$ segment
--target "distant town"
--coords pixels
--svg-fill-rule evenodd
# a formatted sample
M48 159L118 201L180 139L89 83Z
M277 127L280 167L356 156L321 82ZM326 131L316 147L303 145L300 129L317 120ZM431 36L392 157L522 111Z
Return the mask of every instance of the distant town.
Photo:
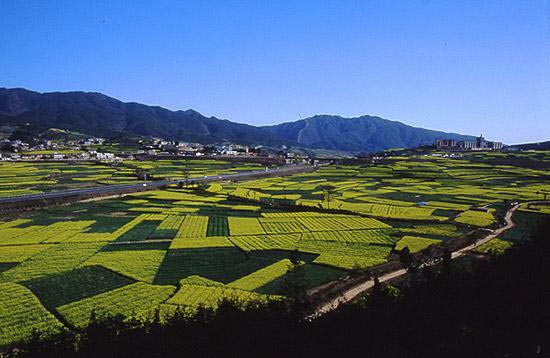
M436 149L445 149L468 150L499 150L503 149L503 142L489 141L484 138L482 134L474 140L457 141L452 139L442 139L436 140L435 145Z
M147 159L204 158L243 160L258 158L273 158L281 162L292 163L307 163L319 158L328 157L339 157L328 151L323 155L300 148L295 148L283 146L279 148L260 146L249 146L230 143L205 145L205 144L167 140L158 138L140 139L129 144L121 144L101 138L90 137L72 140L52 140L39 138L31 140L9 139L0 139L0 160L5 161L75 160L92 161L115 161ZM481 135L473 140L458 141L453 139L437 139L433 145L423 146L413 149L393 149L378 153L367 153L343 156L347 158L372 158L373 160L398 153L401 155L418 154L419 149L434 156L461 157L460 152L473 151L480 151L517 150L517 148L506 146L501 142L487 140Z

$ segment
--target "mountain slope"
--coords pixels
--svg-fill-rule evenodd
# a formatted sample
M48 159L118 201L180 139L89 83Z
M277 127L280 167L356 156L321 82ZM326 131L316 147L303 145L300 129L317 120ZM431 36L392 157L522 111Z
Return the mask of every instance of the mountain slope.
M528 143L520 144L516 144L509 146L516 148L524 150L550 150L550 141L545 141L544 142Z
M235 123L213 117L208 118L193 110L179 111L172 111L156 106L149 106L137 103L125 103L99 93L75 92L56 92L43 94L22 89L0 89L0 124L23 125L39 131L47 130L52 127L85 133L91 135L108 138L121 134L159 137L163 138L208 143L220 142L224 140L246 144L262 143L272 145L282 144L280 139L274 138L265 130L249 125Z
M373 116L364 116L353 118L344 118L339 116L325 115L319 115L294 122L284 123L275 126L267 127L275 136L292 142L296 142L305 147L343 150L352 151L378 151L390 148L409 148L424 144L433 144L435 140L445 138L461 140L473 137L452 133L447 133L408 126L400 122L388 120Z
M107 138L123 135L138 136L151 136L169 139L206 143L214 143L226 141L241 144L257 144L273 146L286 145L358 152L377 151L398 147L413 147L423 144L432 144L435 139L442 138L464 139L470 137L457 134L433 131L409 126L402 123L371 116L365 116L356 118L322 115L294 122L284 123L274 126L257 127L204 116L193 110L173 111L157 106L149 106L137 103L126 103L99 93L83 92L62 92L40 93L22 89L10 89L0 88L0 126L7 125L18 126L32 132L42 132L52 127Z

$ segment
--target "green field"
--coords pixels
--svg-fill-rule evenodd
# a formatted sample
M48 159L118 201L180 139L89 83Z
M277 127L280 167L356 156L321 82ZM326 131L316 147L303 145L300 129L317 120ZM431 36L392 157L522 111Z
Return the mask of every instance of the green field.
M150 178L163 178L178 179L200 177L207 175L216 175L263 169L263 165L246 163L234 163L222 161L206 160L179 160L175 161L163 160L156 161L125 161L124 164L101 162L79 162L75 163L55 162L0 162L0 197L7 197L34 194L55 190L117 184L126 184L138 181L136 170L144 170Z
M52 334L63 328L77 330L87 325L93 311L98 316L120 315L131 318L145 317L159 310L163 312L194 311L200 306L215 307L221 297L244 301L279 299L285 295L284 284L291 258L298 256L308 288L312 288L346 275L352 269L367 268L387 262L392 254L406 247L412 252L456 238L473 229L497 227L504 202L540 200L544 193L550 193L547 171L484 163L476 156L470 160L433 157L415 157L389 161L383 164L354 166L326 165L312 173L234 183L228 182L210 184L205 192L190 188L170 188L133 194L121 198L49 208L41 211L6 217L0 221L0 285L4 294L0 298L0 346L29 339L35 328ZM0 195L36 192L79 185L103 185L130 180L133 169L112 167L104 164L26 163L0 163ZM131 163L159 176L174 177L212 175L260 168L255 165L207 161L180 162L163 161ZM524 231L534 229L534 221L548 218L548 206L534 205L518 211L516 229L480 248L480 252L498 252L525 238Z

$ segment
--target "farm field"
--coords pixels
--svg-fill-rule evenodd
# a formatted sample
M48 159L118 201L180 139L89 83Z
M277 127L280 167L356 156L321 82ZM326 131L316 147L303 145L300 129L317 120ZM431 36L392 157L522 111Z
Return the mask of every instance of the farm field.
M54 190L71 189L114 184L130 184L138 181L136 170L143 170L151 177L177 179L199 177L206 175L230 174L244 171L259 170L263 168L261 164L237 163L209 160L183 160L177 161L159 160L157 161L126 161L122 164L102 162L78 162L74 163L58 162L0 162L0 198L24 195L37 194Z
M275 203L330 209L338 209L381 219L394 219L438 223L453 223L463 226L492 228L497 225L499 210L505 202L536 200L541 200L550 195L550 177L545 166L550 157L549 152L526 152L517 154L489 153L483 162L483 153L468 154L474 160L454 159L428 156L404 157L394 161L389 160L384 164L356 166L336 165L325 166L314 172L286 177L270 178L225 185L218 192ZM487 164L500 154L509 162L516 160L519 166ZM541 163L541 170L523 167L524 161ZM533 206L531 211L539 212L545 210Z
M159 310L164 313L192 312L200 306L215 307L221 297L243 301L281 299L285 294L285 282L292 259L298 259L307 288L312 288L347 275L351 270L368 268L386 263L406 246L412 252L456 238L475 228L496 228L505 202L536 200L550 191L549 176L545 171L438 157L412 157L375 165L351 166L326 165L312 173L234 183L215 183L199 188L170 188L132 194L119 198L50 208L35 212L6 216L0 220L0 285L5 293L0 299L0 347L30 338L35 328L52 334L63 328L77 330L87 325L93 312L99 316L122 315L131 318L149 317ZM479 250L498 252L525 238L521 233L536 220L545 220L550 212L547 206L535 205L518 210L518 227ZM44 177L49 170L71 170L58 163L32 163L38 174L29 169L29 184L19 185L17 190L45 190L73 179L60 175L43 187L31 181L33 175ZM196 162L195 174L258 169L253 165ZM145 166L152 165L156 175L178 175L178 163L140 163ZM82 166L82 175L99 175L91 164L88 172ZM10 177L0 170L0 181ZM30 168L23 166L16 169L23 173ZM89 180L97 185L104 179Z

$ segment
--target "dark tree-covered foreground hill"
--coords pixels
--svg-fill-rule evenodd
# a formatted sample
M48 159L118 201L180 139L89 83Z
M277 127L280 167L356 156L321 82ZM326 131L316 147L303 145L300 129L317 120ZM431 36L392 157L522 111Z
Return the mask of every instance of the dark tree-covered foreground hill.
M222 303L218 311L200 310L195 316L175 318L166 324L130 322L114 319L103 321L93 320L89 327L78 333L69 333L41 341L38 337L26 347L15 348L13 356L49 357L328 357L549 357L550 352L550 281L547 276L550 271L550 226L547 222L531 240L513 247L503 255L484 260L469 269L445 260L439 268L411 273L411 282L400 290L390 286L377 285L369 296L354 304L346 306L312 321L301 318L303 305L289 305L279 302L271 304L240 308L230 302Z
M12 126L32 132L42 132L52 127L107 138L123 135L138 136L151 136L169 139L208 143L227 141L242 144L271 145L292 145L311 148L319 148L359 152L378 151L391 148L403 147L407 148L433 143L435 139L442 138L464 139L470 137L453 133L447 133L412 127L399 122L368 116L349 118L323 115L273 126L258 127L205 116L193 110L173 111L157 106L150 106L137 103L126 103L99 93L81 92L62 92L40 93L22 89L10 89L0 88L0 126Z

